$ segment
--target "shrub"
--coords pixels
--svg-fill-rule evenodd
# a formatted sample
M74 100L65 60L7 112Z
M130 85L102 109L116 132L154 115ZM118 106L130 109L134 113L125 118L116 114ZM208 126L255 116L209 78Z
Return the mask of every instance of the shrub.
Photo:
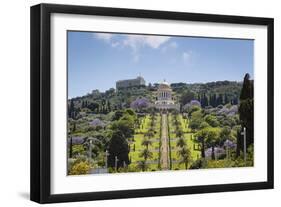
M70 170L69 174L71 175L75 175L88 174L90 169L90 165L87 163L89 162L83 161L79 162L74 163Z
M216 117L211 115L207 115L205 118L205 120L209 125L213 127L216 127L220 124L219 123Z
M207 164L207 161L203 159L199 159L194 162L192 164L189 169L197 169L206 168Z

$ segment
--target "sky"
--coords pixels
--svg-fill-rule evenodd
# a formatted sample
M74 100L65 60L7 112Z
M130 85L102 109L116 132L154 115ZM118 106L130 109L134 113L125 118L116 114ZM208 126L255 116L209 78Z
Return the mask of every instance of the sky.
M253 79L253 62L254 40L229 39L215 38L191 37L174 36L142 35L87 32L68 31L68 98L86 95L96 88L102 92L115 87L116 80L130 79L135 78L139 75L145 78L146 83L158 83L165 80L170 83L182 82L189 83L201 83L226 80L233 81L242 81L245 74L248 72Z

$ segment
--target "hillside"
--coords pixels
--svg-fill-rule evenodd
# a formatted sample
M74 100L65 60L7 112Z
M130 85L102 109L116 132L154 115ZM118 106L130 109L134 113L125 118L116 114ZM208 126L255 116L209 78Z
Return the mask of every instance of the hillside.
M206 107L210 105L214 107L219 105L228 103L237 104L239 99L240 93L242 86L242 82L226 81L216 81L218 82L200 83L187 84L185 83L174 83L170 84L173 90L175 99L178 102L183 106L184 105L192 100L197 100L201 102L202 107ZM158 84L149 84L148 86L144 86L137 88L128 88L123 90L117 91L113 88L111 88L104 92L99 92L98 90L94 90L90 93L86 95L68 100L70 109L70 103L72 102L74 108L79 111L84 108L93 111L98 111L104 113L120 109L129 108L131 103L138 98L147 98L152 104L155 100L155 92L157 89Z

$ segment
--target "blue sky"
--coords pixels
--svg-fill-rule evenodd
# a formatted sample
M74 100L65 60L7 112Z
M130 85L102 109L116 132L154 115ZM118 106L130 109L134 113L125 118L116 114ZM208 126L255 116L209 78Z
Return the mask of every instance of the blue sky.
M134 78L141 74L145 79L147 84L159 82L165 80L170 83L181 82L192 83L228 80L242 81L245 73L249 73L253 79L253 54L254 40L249 40L210 38L203 38L170 36L138 35L86 32L68 32L68 98L85 95L94 89L98 89L104 91L110 88L115 88L115 82L118 80Z

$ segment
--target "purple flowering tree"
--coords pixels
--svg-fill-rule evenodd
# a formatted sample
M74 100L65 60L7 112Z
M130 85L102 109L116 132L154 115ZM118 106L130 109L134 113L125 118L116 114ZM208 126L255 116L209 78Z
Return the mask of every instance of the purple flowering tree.
M213 150L211 146L209 149L208 147L205 151L205 157L208 158L212 158L213 155L212 154L213 152L216 158L221 156L225 154L226 154L225 149L221 147L214 147L214 148Z
M238 113L238 106L236 105L234 105L229 108L225 107L225 106L218 111L218 114L223 115L232 116Z
M201 107L201 103L197 100L191 100L190 102L190 106L197 106Z
M235 143L232 141L228 139L224 142L224 147L231 149L235 149L236 147L236 143Z
M94 120L90 122L90 125L95 128L98 127L104 127L106 124L99 119L95 118L97 119L94 119Z
M133 109L137 110L141 110L145 108L149 107L150 103L148 99L146 98L138 98L130 104L130 107Z
M191 101L183 106L183 110L189 112L191 112L189 111L193 109L191 108L198 106L196 107L201 107L201 103L197 100L191 100Z
M236 143L235 143L232 141L228 139L224 142L224 146L226 150L226 153L228 160L230 156L230 150L232 149L236 149L237 146Z
M228 115L234 115L238 113L238 106L237 105L233 105L229 110Z

